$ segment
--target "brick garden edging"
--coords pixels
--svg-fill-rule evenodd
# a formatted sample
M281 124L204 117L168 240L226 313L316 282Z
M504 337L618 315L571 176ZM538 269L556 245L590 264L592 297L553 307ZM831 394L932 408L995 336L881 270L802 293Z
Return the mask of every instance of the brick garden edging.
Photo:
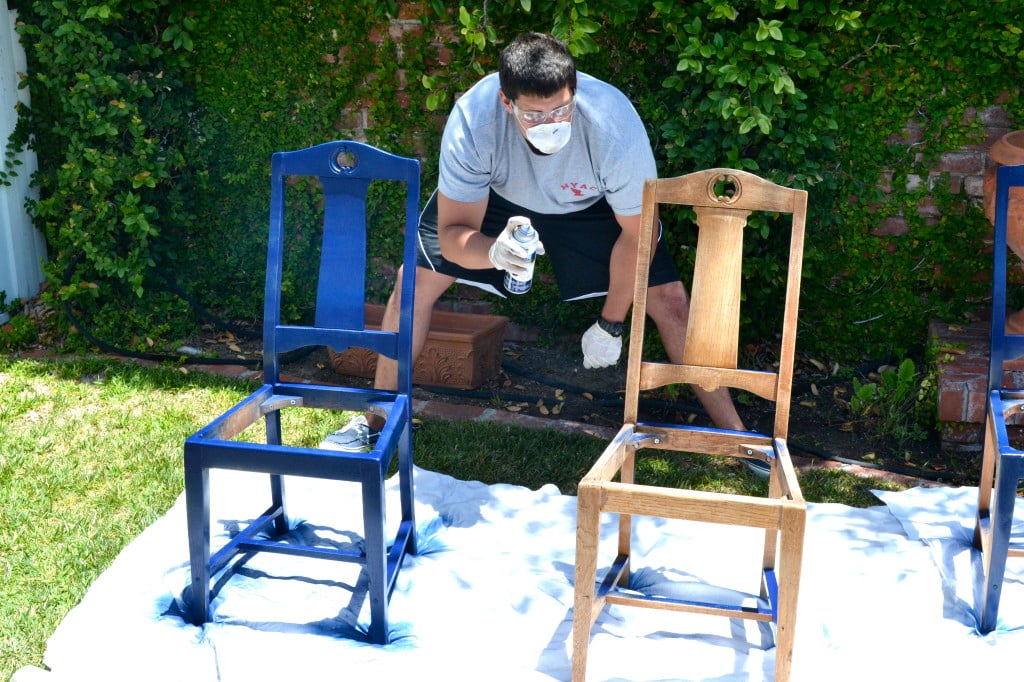
M936 364L938 387L937 407L942 451L970 454L980 454L982 447L982 428L985 415L989 356L990 321L980 320L964 325L953 325L935 320L929 324L929 338L938 350ZM1006 362L1003 377L1004 386L1008 388L1024 388L1024 358ZM1010 427L1011 437L1021 436L1022 426Z

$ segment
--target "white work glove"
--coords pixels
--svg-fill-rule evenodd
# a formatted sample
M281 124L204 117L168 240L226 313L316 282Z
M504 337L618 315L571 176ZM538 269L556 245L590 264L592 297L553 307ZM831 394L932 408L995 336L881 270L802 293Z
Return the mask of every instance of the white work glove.
M596 321L583 335L581 341L582 350L584 357L583 366L588 369L601 368L615 365L620 357L622 345L622 336L613 336L602 329Z
M527 217L513 216L508 221L504 229L490 248L488 255L490 261L496 269L508 271L514 276L524 275L529 272L529 268L536 255L544 254L543 244L538 240L536 252L532 253L513 237L512 234L516 227L531 222Z

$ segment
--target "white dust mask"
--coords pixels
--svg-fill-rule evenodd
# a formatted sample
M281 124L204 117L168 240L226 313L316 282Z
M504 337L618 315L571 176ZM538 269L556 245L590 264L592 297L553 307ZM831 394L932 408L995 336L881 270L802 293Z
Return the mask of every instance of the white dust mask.
M543 154L553 154L563 148L568 142L571 136L571 121L556 122L537 125L529 128L524 128L526 136L531 145Z

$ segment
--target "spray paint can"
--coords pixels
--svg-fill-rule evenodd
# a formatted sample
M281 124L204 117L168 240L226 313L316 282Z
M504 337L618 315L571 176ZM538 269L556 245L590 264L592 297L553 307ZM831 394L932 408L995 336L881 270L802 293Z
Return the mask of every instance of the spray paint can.
M512 236L515 241L523 246L528 250L530 263L526 273L516 276L506 271L504 279L504 286L509 293L516 294L525 294L531 289L538 241L538 236L531 223L525 223L517 226L513 231Z

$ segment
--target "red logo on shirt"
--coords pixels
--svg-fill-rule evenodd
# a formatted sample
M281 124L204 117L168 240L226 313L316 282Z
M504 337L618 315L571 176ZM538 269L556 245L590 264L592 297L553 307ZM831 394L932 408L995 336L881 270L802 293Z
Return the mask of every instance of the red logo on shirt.
M580 183L572 182L563 184L561 188L564 190L569 190L574 196L583 197L587 191L594 192L598 191L598 187L588 185L585 183Z

